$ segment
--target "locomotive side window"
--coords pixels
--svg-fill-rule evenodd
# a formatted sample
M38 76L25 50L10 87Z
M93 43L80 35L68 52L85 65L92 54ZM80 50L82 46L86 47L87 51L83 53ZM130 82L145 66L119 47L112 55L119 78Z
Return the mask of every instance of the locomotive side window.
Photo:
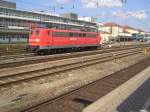
M67 32L62 32L62 36L65 37L69 37L69 33Z
M92 38L96 38L96 34L87 34L87 37Z
M69 33L67 32L53 32L53 36L56 37L69 37Z
M83 34L79 33L79 37L82 37L82 35Z
M61 32L62 37L69 37L69 33L67 32Z
M79 37L79 33L74 33L73 37L74 36L75 37Z
M83 37L86 37L86 35L87 34L83 33Z
M73 33L70 33L70 37L73 37Z
M93 34L81 33L67 32L53 32L53 36L56 37L82 37L86 38L84 37L91 38L96 38L96 34ZM50 32L49 31L49 33L50 33Z
M60 32L53 32L53 36L56 37L60 37L60 35L61 37Z
M48 30L47 35L50 36L50 31L49 32Z
M72 33L71 31L70 36L71 37L79 37L79 33Z

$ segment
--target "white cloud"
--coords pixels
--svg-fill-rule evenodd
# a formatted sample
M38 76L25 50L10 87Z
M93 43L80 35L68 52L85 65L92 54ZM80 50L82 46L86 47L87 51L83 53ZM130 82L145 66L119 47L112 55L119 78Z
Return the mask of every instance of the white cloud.
M116 12L112 12L112 15L116 17L124 18L128 18L129 17L128 13L121 11L114 11Z
M112 16L109 12L102 12L97 15L95 16L98 18L108 18Z
M121 7L123 5L122 0L81 0L82 3L84 7L88 8L92 8L103 7Z
M61 3L65 3L71 1L69 0L55 0L56 2Z
M139 19L146 19L147 17L147 15L145 11L143 10L141 10L134 13L133 11L133 13L131 12L132 17Z
M145 11L144 10L140 10L138 11L131 11L127 12L119 11L113 12L112 15L118 17L123 18L127 18L131 17L137 19L141 19L139 20L144 19L148 18L147 17L147 15Z

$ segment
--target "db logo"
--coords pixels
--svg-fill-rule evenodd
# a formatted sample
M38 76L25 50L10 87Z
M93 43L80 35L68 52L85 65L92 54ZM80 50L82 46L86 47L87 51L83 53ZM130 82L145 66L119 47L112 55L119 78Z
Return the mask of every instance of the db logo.
M77 38L70 38L70 40L77 40Z

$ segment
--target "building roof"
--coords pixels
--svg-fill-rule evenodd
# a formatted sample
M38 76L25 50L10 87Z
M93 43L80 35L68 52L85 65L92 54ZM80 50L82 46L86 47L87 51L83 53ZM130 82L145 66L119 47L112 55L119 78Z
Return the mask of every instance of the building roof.
M123 32L124 33L125 33L132 34L124 29Z
M140 29L136 29L140 32L146 32Z
M139 31L143 31L142 30L134 28L130 26L127 25L125 26L124 27L125 30L128 29Z
M140 32L146 32L141 29L134 28L130 26L127 25L123 26L120 25L116 23L112 22L109 22L107 23L102 24L107 27L115 27L115 26L124 28L125 30L128 29L136 30ZM128 31L128 33L129 33L129 32Z
M118 27L122 27L122 26L113 22L107 22L109 23L104 23L104 26L109 27L113 27L117 26Z
M131 33L126 31L128 29L134 30L140 32L146 32L144 30L135 28L127 25L123 26L118 24L114 22L109 22L105 23L101 24L103 23L99 24L106 27L122 27L124 29L124 33Z
M142 32L146 32L144 30L131 27L132 26L126 26L128 25L124 26L125 31L126 30L129 29L137 31L140 33Z

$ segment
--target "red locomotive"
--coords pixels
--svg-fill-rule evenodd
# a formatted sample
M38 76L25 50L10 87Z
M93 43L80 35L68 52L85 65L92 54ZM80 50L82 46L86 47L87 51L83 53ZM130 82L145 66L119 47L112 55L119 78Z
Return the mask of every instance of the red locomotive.
M82 48L80 49L87 47L98 47L100 42L100 37L98 32L88 32L82 31L68 30L64 30L40 28L36 28L32 30L30 35L29 38L29 47L32 52L40 53L41 52L47 52L53 50L64 49L62 50L69 48Z

